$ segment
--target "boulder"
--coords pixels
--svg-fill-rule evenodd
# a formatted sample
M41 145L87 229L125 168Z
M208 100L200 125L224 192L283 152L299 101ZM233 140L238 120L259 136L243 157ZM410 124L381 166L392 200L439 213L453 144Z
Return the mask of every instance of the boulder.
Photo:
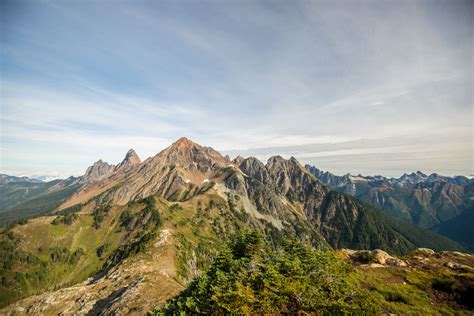
M375 263L383 265L386 264L387 259L394 258L384 251L379 249L377 249L370 251L366 250L354 252L355 253L350 254L350 258L355 261L362 263Z
M403 267L405 267L409 265L403 260L396 258L389 258L386 260L386 264L390 266Z
M412 252L412 255L421 256L430 256L435 254L435 251L431 249L427 248L417 248L416 250Z
M394 259L388 253L384 251L379 249L376 249L372 251L371 252L374 258L374 262L377 263L382 264L382 265L387 263L385 262L389 259Z
M469 273L467 272L471 272L474 270L470 267L465 265L459 264L452 262L446 262L444 265L449 268L455 271Z

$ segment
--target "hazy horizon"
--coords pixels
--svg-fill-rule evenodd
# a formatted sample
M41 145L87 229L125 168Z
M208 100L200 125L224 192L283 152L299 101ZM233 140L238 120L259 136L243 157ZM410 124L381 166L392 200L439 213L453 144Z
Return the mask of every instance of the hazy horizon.
M21 0L0 2L1 37L0 128L0 173L16 175L45 175L61 177L82 174L88 166L99 159L115 164L133 147L142 159L154 155L182 136L231 156L255 156L263 161L271 155L294 156L302 162L339 175L347 173L396 177L419 170L428 174L434 172L449 176L474 174L473 147L473 1L251 1L201 1L197 2L147 1L91 2Z

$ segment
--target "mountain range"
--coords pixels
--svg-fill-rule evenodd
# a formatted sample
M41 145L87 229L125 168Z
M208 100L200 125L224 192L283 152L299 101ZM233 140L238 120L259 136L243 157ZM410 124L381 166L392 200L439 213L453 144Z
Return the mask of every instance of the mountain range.
M237 233L249 230L257 230L273 249L277 249L289 239L295 238L317 250L342 249L382 249L395 255L406 255L421 247L431 248L435 251L465 251L461 245L421 226L419 221L406 222L406 218L388 212L386 208L356 194L361 180L367 187L380 182L402 189L419 188L420 192L451 192L455 189L439 188L438 181L418 181L421 175L403 177L398 185L383 177L368 181L363 177L346 176L346 180L326 173L321 176L309 167L304 167L294 158L271 157L265 164L253 157L230 159L211 148L199 145L186 138L180 138L169 147L142 162L134 150L128 151L123 161L116 165L99 160L87 169L83 176L50 182L35 193L14 199L0 211L0 222L4 227L1 234L0 262L4 268L0 273L1 284L0 303L2 307L17 302L7 311L18 310L29 313L108 314L139 312L164 303L184 289L192 280L210 267L222 242ZM446 218L446 222L455 218L439 208L436 219ZM466 188L450 181L443 184ZM356 191L341 189L355 185ZM41 295L21 300L36 293Z
M470 220L474 213L474 180L463 176L448 177L435 174L427 175L419 171L409 174L405 174L398 178L388 178L380 176L354 176L349 174L342 176L337 176L329 172L324 172L313 166L308 165L304 166L317 178L337 191L346 193L365 201L392 216L431 230L439 232L460 243L472 251L474 247L474 221Z

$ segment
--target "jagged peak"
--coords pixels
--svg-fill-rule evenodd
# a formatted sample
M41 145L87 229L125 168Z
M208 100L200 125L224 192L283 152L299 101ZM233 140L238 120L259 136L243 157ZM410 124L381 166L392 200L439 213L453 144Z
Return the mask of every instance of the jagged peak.
M270 156L272 157L268 158L267 162L273 161L271 162L278 161L285 161L285 160L282 156L278 155L274 155L276 156Z
M122 169L124 169L134 165L142 163L141 162L141 160L138 155L135 151L134 149L129 149L126 154L122 162L115 167L115 171Z
M235 157L232 161L232 163L238 166L239 165L240 165L245 158L239 155Z
M185 137L181 137L172 144L169 148L173 148L177 147L179 148L183 147L187 147L195 145L201 147L203 147L202 146L192 141Z
M427 175L422 172L418 170L416 173L417 175L424 176L426 177Z
M109 174L114 170L115 166L106 162L105 162L101 159L97 161L92 165L88 167L85 173L81 178L81 182L88 182L100 179Z
M108 166L112 166L114 165L107 163L109 162L106 162L101 159L99 159L90 166L89 165L88 169L91 168L95 166L103 165Z
M204 172L211 169L216 165L223 166L227 166L229 162L224 156L212 148L199 145L185 137L181 137L153 158L153 161L174 165L178 165L190 171L194 171L198 170Z
M137 155L135 150L132 148L128 150L126 154L126 157L132 155Z

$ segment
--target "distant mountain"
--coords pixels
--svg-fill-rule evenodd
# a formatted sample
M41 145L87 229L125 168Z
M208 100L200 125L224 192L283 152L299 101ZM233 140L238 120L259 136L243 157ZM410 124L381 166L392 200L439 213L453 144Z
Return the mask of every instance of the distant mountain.
M61 180L67 178L67 176L63 177L61 176L43 175L35 175L30 177L33 179L39 180L43 182L48 182L56 180Z
M59 182L60 180L49 182L11 182L0 184L0 213L4 211L8 207L27 201L46 192L50 188Z
M48 214L53 212L68 199L82 189L86 189L89 184L99 181L117 172L125 170L134 165L140 163L140 159L134 150L130 149L127 153L122 161L117 166L109 164L100 159L92 165L88 167L83 176L79 177L72 177L62 180L56 180L45 182L24 177L20 178L5 175L1 175L5 183L0 185L0 226L7 225L16 221Z
M43 181L38 179L30 178L29 178L25 176L20 177L3 174L0 174L0 186L9 183L43 183Z
M0 226L4 226L15 222L44 215L51 213L76 191L81 186L77 183L79 178L71 177L64 180L55 180L47 183L29 184L24 185L12 183L8 184L4 187L0 187L0 202L2 206L0 209Z
M342 176L337 176L328 172L324 172L312 166L306 165L306 168L322 182L332 186L336 190L350 194L363 200L397 218L403 219L422 227L429 228L439 227L435 230L442 233L446 230L441 229L443 223L453 220L465 212L474 209L474 192L470 189L474 184L473 180L463 176L449 177L439 175L435 173L428 176L419 171L415 173L405 174L398 178L387 178L380 176L371 177L346 175ZM473 247L470 243L466 245L466 239L454 239L469 247Z

